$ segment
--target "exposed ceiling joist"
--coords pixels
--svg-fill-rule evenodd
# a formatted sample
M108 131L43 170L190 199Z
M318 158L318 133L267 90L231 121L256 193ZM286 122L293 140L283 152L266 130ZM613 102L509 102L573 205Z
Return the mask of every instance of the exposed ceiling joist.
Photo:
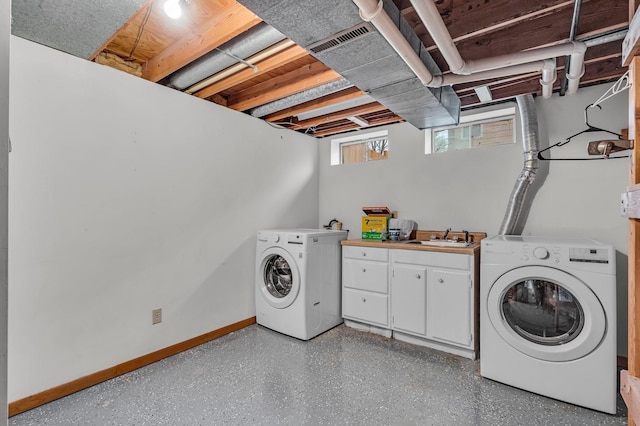
M416 110L420 105L408 106L419 89L399 80L413 76L410 72L389 86L390 102L382 102L398 110L394 113L378 102L369 113L356 110L357 99L366 93L377 99L370 87L359 87L352 79L377 67L390 73L385 54L375 61L367 57L385 49L386 40L378 47L370 48L379 34L375 29L357 41L341 40L360 47L338 60L352 62L345 72L336 72L317 59L321 58L329 64L330 50L310 55L300 45L271 46L187 87L184 92L238 110L313 136L321 137L404 120L396 113ZM363 23L352 0L335 0L331 5L321 0L280 0L276 2L251 0L189 0L183 18L173 21L164 14L161 0L118 0L132 17L126 22L119 16L104 16L105 11L83 0L74 0L75 16L86 20L79 28L97 28L107 21L119 23L111 26L119 29L107 37L91 57L117 55L115 63L144 67L143 77L167 86L179 70L252 28L266 18L266 24L275 25L263 13L273 8L275 18L310 34L317 29L327 34L307 43L328 39ZM472 60L565 43L569 36L575 0L534 0L517 2L510 0L446 0L434 3L462 58ZM589 47L586 52L581 86L614 81L627 70L621 64L622 40L611 37L610 33L625 30L629 24L629 0L582 0L577 30L578 41L607 34L607 40ZM12 2L13 34L86 58L89 54L73 49L77 42L61 43L59 37L83 38L87 35L81 31L74 35L65 28L55 28L56 23L69 19L62 10L51 7L39 8L37 2ZM540 73L533 73L457 84L452 87L464 108L480 105L473 88L484 85L490 89L494 101L528 93L540 94ZM406 23L401 32L414 45L421 43L431 55L435 65L447 74L448 66L408 0L384 0L384 12L395 10L394 21ZM556 58L558 79L553 87L557 92L564 73L564 57ZM296 43L292 35L280 30L289 43ZM361 80L369 83L380 77L372 74ZM43 31L57 32L52 37L42 38ZM310 19L295 18L296 14L307 15ZM246 59L257 71L241 61Z

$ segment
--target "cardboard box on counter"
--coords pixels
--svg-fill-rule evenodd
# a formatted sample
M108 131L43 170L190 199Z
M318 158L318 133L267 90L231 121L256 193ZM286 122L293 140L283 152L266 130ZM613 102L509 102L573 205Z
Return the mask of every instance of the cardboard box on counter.
M363 207L362 209L365 214L362 218L362 239L384 240L388 239L389 227L388 229L389 220L392 216L392 211L387 207Z

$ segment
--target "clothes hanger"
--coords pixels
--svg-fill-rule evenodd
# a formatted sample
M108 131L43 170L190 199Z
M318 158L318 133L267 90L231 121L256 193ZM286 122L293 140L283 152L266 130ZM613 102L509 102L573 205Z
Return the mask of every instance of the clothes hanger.
M603 108L598 104L590 104L584 109L585 124L587 128L570 136L566 139L539 151L536 157L540 160L548 161L559 160L599 160L613 158L625 158L629 156L609 157L610 153L619 151L629 149L630 141L622 139L622 135L618 133L591 125L588 120L588 109L596 106L601 109ZM590 143L588 153L593 155L602 153L603 157L597 158L547 158L542 155L543 152L565 145L570 142L574 138L582 134L593 132L604 132L616 136L617 140L596 141ZM605 145L600 144L603 141ZM626 143L619 143L621 141Z

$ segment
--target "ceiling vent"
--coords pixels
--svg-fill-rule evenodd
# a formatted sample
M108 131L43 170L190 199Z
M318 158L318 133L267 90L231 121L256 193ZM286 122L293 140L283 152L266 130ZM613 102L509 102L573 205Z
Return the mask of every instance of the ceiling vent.
M315 54L332 49L363 37L374 31L370 23L366 22L335 34L323 40L317 42L307 47L307 50Z

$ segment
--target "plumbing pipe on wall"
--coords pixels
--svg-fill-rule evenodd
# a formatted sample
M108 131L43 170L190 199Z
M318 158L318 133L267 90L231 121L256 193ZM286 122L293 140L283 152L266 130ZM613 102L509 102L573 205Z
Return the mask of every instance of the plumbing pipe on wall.
M527 195L529 189L536 179L539 162L537 155L539 151L539 138L536 109L534 100L532 95L516 96L521 122L524 163L523 169L516 181L510 196L506 212L502 223L498 232L499 235L513 235L516 231L516 227L525 203Z

